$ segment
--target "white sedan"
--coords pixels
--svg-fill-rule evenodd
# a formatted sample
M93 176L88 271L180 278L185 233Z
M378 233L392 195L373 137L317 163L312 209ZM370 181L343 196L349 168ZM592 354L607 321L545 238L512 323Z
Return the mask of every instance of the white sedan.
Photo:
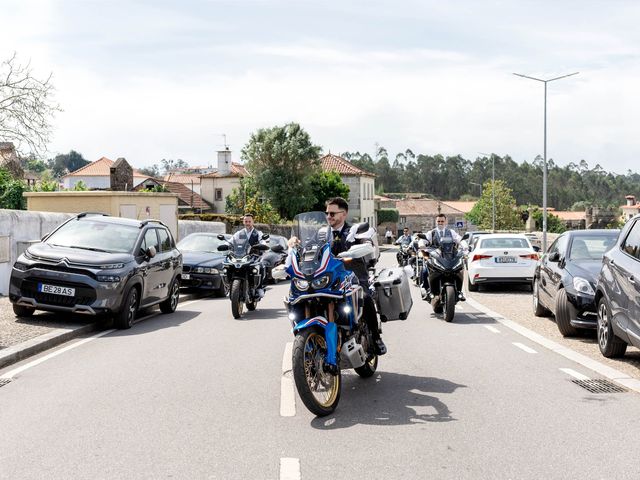
M532 246L528 238L522 234L487 234L480 237L476 246L469 255L467 272L468 276L467 285L469 291L478 291L478 285L492 283L519 283L532 285L534 273L539 256Z

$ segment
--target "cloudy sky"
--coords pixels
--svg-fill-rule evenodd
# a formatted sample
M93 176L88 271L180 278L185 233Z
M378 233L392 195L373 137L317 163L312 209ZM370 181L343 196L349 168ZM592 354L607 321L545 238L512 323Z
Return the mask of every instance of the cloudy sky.
M519 163L543 153L544 84L514 76L515 72L546 79L574 72L580 74L548 84L548 156L561 165L582 160L615 172L639 171L640 145L640 1L571 1L313 0L1 0L0 59L7 60L15 51L22 62L30 61L37 76L52 74L62 112L56 118L51 154L78 150L89 160L124 157L136 167L152 165L164 158L183 159L191 165L215 164L215 151L223 146L223 133L237 160L252 131L293 121L300 123L326 152L356 151L374 153L376 143L387 148L391 155L409 148L415 153L453 155L474 159L480 151L511 155Z

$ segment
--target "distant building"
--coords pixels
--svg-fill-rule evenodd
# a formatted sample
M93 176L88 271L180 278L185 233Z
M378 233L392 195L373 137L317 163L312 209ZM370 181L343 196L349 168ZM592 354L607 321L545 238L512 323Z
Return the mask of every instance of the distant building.
M465 212L451 206L451 203L474 203L472 202L443 202L431 199L407 199L403 200L398 200L395 207L399 213L399 219L398 230L405 228L409 228L410 232L417 231L426 232L436 227L435 219L437 215L441 213L445 214L447 218L447 227L459 231L465 230L466 225ZM464 227L460 228L456 227L457 222L463 222Z
M637 202L634 195L626 195L625 197L626 201L625 205L619 206L622 211L622 221L625 223L635 215L640 213L640 203Z
M81 181L91 190L108 190L111 186L111 169L115 162L105 157L101 158L62 177L61 182L64 189L73 189L77 183ZM137 186L143 181L149 177L133 169L133 187Z
M212 212L213 208L198 194L188 188L184 184L176 182L168 182L163 180L152 178L148 178L133 189L136 191L151 189L157 186L163 186L168 192L178 194L178 213L207 213Z
M243 165L239 163L232 162L230 150L226 149L218 152L218 167L215 172L200 176L200 191L203 199L212 205L214 212L221 213L225 212L226 199L232 192L234 188L239 190L241 178L249 174Z
M320 158L322 171L334 171L338 173L345 184L349 186L350 190L349 197L349 221L369 222L369 224L373 226L377 225L374 197L375 187L375 175L365 171L355 166L345 159L332 154L328 154Z

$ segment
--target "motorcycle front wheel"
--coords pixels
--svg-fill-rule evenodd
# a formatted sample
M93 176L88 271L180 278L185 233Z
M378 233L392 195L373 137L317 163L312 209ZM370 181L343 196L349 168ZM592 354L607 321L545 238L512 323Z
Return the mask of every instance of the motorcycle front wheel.
M443 314L445 322L452 322L455 312L456 295L454 285L447 285L445 288L443 293L444 297L442 302L443 306Z
M234 279L232 283L229 297L231 301L232 313L234 319L238 319L242 317L243 309L244 305L241 299L242 284L242 280L238 279Z
M327 347L323 332L318 328L309 328L296 335L293 348L292 366L294 379L298 393L308 410L317 416L325 416L331 414L337 407L341 392L341 377L339 369L336 375L323 371L327 352Z

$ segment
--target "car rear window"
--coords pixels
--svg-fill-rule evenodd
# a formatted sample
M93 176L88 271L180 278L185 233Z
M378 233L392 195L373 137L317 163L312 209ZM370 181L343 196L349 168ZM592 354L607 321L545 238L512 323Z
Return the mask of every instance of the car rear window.
M531 248L527 240L520 238L480 238L480 248Z

